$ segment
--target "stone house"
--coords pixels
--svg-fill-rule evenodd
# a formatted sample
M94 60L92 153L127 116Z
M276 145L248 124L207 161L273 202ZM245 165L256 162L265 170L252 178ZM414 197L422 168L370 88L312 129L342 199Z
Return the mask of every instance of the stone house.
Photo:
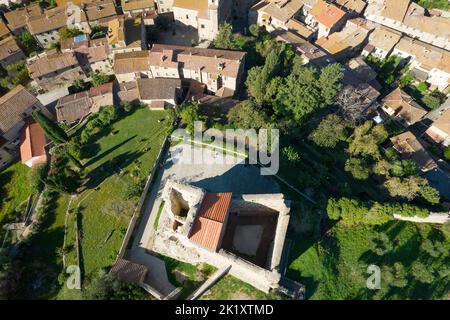
M140 51L147 49L147 41L146 37L145 26L141 18L129 19L122 17L118 17L108 22L108 32L107 37L109 48L110 59L112 60L116 54L120 53Z
M198 36L200 41L206 40L210 41L214 40L221 24L231 19L231 7L232 1L226 0L174 0L173 7L174 20L181 25L194 28L198 31Z
M29 72L30 78L34 80L39 87L44 90L50 90L56 87L61 87L70 85L75 79L86 79L86 75L77 58L75 52L65 52L59 53L55 50L50 50L27 60L27 67Z
M151 12L155 10L156 9L155 5L155 1L151 0L121 0L121 4L122 10L126 16L131 17L135 17L145 12Z
M20 85L11 90L0 98L0 167L3 167L18 155L18 147L20 144L20 137L22 128L26 125L26 122L34 111L42 111L47 117L52 118L51 113L41 104L39 100L22 86Z
M446 147L450 146L450 108L441 114L437 120L433 122L433 123L425 133L425 137L432 142Z
M74 52L79 62L85 73L96 72L96 73L113 74L112 63L109 53L109 47L107 38L99 38L94 40L90 39L89 35L81 35L70 39L66 39L61 42L61 52Z
M397 55L405 59L408 59L410 69L417 79L421 81L425 81L431 85L431 89L436 88L444 92L449 88L450 82L450 52L448 51L414 39L407 37L403 37L394 48L392 54Z
M395 46L400 40L402 36L400 32L381 26L377 26L374 31L370 34L368 43L364 49L363 48L362 55L365 56L374 55L380 59L384 59L391 54Z
M399 31L411 37L444 49L450 50L450 19L438 16L429 16L425 14L425 9L414 2L410 0L368 0L368 5L364 13L365 17L370 20Z
M139 99L141 103L148 105L150 109L164 109L167 107L173 107L179 104L181 101L183 93L182 92L182 87L181 80L177 79L161 78L151 79L146 78L142 79L137 79L137 84L139 95Z
M22 50L21 50L13 36L10 36L2 40L0 40L0 64L5 68L9 65L19 61L20 60L25 59L25 56Z
M394 148L399 152L403 159L409 159L413 160L421 171L426 172L430 170L435 169L437 166L436 162L433 159L428 153L420 140L410 131L407 131L399 135L390 138Z
M165 205L159 221L159 225L154 242L153 249L162 254L191 263L208 263L218 268L231 267L228 273L264 292L278 289L281 276L280 271L280 264L289 220L290 202L281 194L243 195L233 194L229 192L211 193L199 188L169 180L166 184L162 195Z
M44 131L39 124L33 121L26 121L28 122L25 127L21 130L20 139L21 139L20 152L21 159L22 163L31 168L32 167L41 164L46 164L48 157L45 147L48 142Z
M336 6L332 4L326 2L322 0L317 0L317 1L308 14L305 19L306 24L313 28L318 30L318 38L325 37L334 32L339 30L345 23L346 17L346 12L340 9Z
M427 114L427 111L422 108L418 103L413 100L413 98L406 93L398 87L397 87L382 100L381 110L389 116L393 117L400 122L403 126L407 127L419 121L424 116Z
M220 95L223 90L227 89L233 91L238 90L244 70L246 52L210 49L155 44L150 51L149 59L150 71L149 77L156 78L162 77L171 78L190 79L195 80L206 85L208 90Z
M14 10L5 12L4 15L8 27L15 36L19 36L22 33L28 30L27 24L28 20L36 18L42 15L42 10L38 3L34 3L24 7L20 7Z
M113 67L114 73L119 83L124 83L128 82L135 81L140 78L152 78L151 74L149 57L149 53L148 49L143 51L127 52L123 53L119 53L115 55L114 63Z
M88 115L92 113L98 112L99 109L104 106L110 106L114 104L113 89L113 82L107 83L100 86L91 88L88 90L77 93L60 98L57 103L56 108L57 121L60 123L64 123L70 125L84 118Z

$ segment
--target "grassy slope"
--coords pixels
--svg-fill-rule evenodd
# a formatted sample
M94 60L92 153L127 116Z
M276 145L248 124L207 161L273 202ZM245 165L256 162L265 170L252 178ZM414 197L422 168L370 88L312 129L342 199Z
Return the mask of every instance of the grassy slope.
M129 220L137 203L137 199L127 200L124 196L125 182L130 179L129 171L137 166L136 161L140 163L138 167L144 177L148 175L159 152L160 147L164 139L166 122L157 122L165 117L165 112L159 111L151 111L147 109L141 109L114 124L111 131L116 133L103 136L91 147L98 150L95 156L85 162L89 188L80 196L74 205L80 204L82 209L81 227L82 233L81 245L82 249L82 261L85 275L89 275L100 268L111 265L115 258L120 246ZM123 174L119 174L120 168L124 170ZM98 190L93 189L102 183Z
M10 218L17 206L26 201L30 193L30 190L27 178L29 168L19 161L10 165L4 170L0 172L0 226Z
M280 296L272 294L266 294L258 290L252 286L230 275L226 275L226 276L222 278L212 287L199 298L205 300L235 300L239 299L266 300L277 300L281 298Z
M25 273L28 280L22 281L28 286L25 289L28 297L45 299L50 297L58 290L57 281L58 276L62 268L62 258L58 251L63 246L64 232L64 224L65 214L69 199L68 195L61 195L56 198L54 206L50 207L45 220L42 231L35 236L24 256L25 264L29 270ZM35 289L33 281L39 282L40 286Z
M391 265L396 262L401 262L408 270L413 261L419 260L435 270L448 263L448 257L430 258L420 247L422 239L429 238L442 240L441 234L430 225L417 225L410 223L395 221L377 228L362 227L350 228L344 228L338 225L333 227L331 236L323 238L319 241L311 241L311 235L307 233L300 233L296 235L296 241L291 254L291 262L288 268L288 276L303 282L307 289L307 298L314 299L418 299L445 298L448 293L448 282L438 278L430 285L421 284L414 280L409 272L407 287L400 289L389 288L382 278L382 288L378 291L367 290L365 283L368 276L366 270L368 265L373 264L380 266ZM397 240L393 250L381 257L376 255L367 249L370 236L376 231L383 231L393 240ZM445 244L450 250L450 242Z

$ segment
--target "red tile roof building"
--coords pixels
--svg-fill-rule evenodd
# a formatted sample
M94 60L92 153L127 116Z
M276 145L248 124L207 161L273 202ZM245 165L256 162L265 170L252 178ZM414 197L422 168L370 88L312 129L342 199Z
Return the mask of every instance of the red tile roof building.
M198 244L212 251L217 251L219 248L222 240L230 205L232 194L230 191L225 193L207 193L204 198L200 208L198 212L189 238Z

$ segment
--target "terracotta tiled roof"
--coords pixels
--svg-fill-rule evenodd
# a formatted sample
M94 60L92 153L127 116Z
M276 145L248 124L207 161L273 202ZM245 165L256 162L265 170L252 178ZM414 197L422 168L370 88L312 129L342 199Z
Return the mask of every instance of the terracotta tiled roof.
M404 18L410 3L410 0L384 0L383 8L381 12L381 15L386 17L397 21L402 22Z
M450 52L444 49L439 48L423 42L407 37L403 37L398 43L395 48L401 51L408 53L416 58L419 62L425 66L429 66L430 69L435 68L450 73Z
M84 91L75 94L69 95L58 100L56 107L57 121L60 122L72 123L80 119L89 114L92 106L92 101L89 96L89 91Z
M153 0L121 0L122 11L126 11L139 10L146 9L150 8L150 9L155 7L154 2Z
M155 44L150 51L150 66L172 67L176 67L179 63L181 68L192 70L199 70L215 75L219 74L236 78L238 76L240 67L241 60L245 57L245 52L224 50L198 48L178 46Z
M374 30L369 37L369 43L375 47L380 48L386 51L392 50L394 46L398 43L401 37L401 33L397 31L383 27L379 27Z
M265 7L259 10L265 13L272 17L285 23L295 15L299 12L303 5L303 0L281 0L276 2L269 2Z
M318 0L316 4L312 8L310 13L314 16L317 21L322 24L329 28L333 27L337 23L345 16L345 12L337 7L322 0Z
M23 121L22 113L23 113L34 105L38 105L39 101L36 97L26 90L23 86L19 85L10 91L0 98L0 131L6 132L13 128L17 123Z
M28 19L38 17L42 14L42 10L39 5L39 4L35 3L25 7L18 8L12 11L6 12L4 14L8 27L13 31L26 25Z
M113 92L113 82L107 83L100 86L91 88L88 90L77 93L60 98L56 106L57 121L60 122L72 123L82 118L90 113L93 105L92 97L108 94Z
M17 44L16 40L11 36L7 37L7 38L0 41L0 60L3 60L15 54L22 52L22 51Z
M138 72L148 71L150 70L149 57L149 53L148 49L143 51L140 51L121 53L116 54L114 60L114 65L113 69L116 74L122 74Z
M345 8L350 11L353 11L357 13L362 13L367 4L365 1L361 0L336 0L335 2L336 4Z
M207 193L198 212L189 238L193 241L206 248L216 252L220 245L222 230L228 214L232 193Z
M414 134L409 131L407 131L399 135L395 136L390 139L394 147L403 157L410 158L424 171L431 170L437 166L435 162L432 158L427 152L421 142L416 138Z
M7 35L8 33L9 35L9 31L5 23L1 20L0 21L0 37L3 37Z
M146 266L134 263L130 261L124 259L118 258L111 269L110 273L116 276L120 280L125 282L129 282L139 284L143 282L148 272L148 270Z
M162 100L175 99L177 95L177 90L181 88L181 80L177 79L163 78L157 78L155 79L138 79L137 82L139 92L141 100Z
M39 34L41 33L59 29L67 25L67 18L68 18L65 7L63 8L58 7L45 11L43 15L41 15L29 19L27 24L29 29L32 34Z
M418 104L409 95L399 88L396 88L383 99L384 105L394 110L396 115L405 120L410 124L413 124L422 118L427 112Z
M22 163L26 163L33 158L44 156L46 155L45 147L47 140L43 129L35 122L33 121L24 127L21 136L21 144L20 149L21 159Z
M89 21L95 21L110 17L116 16L117 14L114 1L112 0L97 0L87 4L84 6L84 10L86 13L87 17Z
M450 109L449 109L439 116L439 117L433 124L432 126L437 128L446 133L449 135L450 135Z
M182 8L190 10L198 11L198 14L200 18L207 18L208 12L208 0L174 0L173 7Z
M295 31L297 33L301 36L307 39L308 38L312 35L313 32L307 28L304 24L298 21L293 19L289 19L288 23L285 25L289 28L288 29Z
M28 68L30 77L34 79L65 68L79 65L79 63L74 52L65 52L63 53L50 53L46 54L41 57L34 60L28 62Z

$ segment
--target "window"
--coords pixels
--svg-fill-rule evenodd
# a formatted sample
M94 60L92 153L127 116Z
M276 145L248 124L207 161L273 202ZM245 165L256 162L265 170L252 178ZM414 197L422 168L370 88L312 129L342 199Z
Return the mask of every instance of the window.
M186 19L189 19L189 17L190 16L186 15Z
M201 28L204 29L205 27L205 25L203 24L201 24Z

